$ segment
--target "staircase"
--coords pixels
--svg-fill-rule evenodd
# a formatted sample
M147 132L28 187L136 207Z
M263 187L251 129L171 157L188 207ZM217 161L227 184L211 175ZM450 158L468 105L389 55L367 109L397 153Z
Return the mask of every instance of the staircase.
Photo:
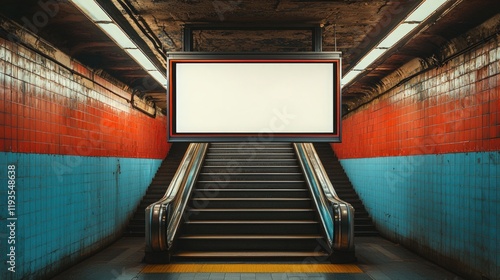
M173 256L174 260L180 261L229 259L236 260L257 258L260 260L278 258L279 260L298 259L313 257L317 260L326 259L329 254L325 247L320 225L317 219L316 211L291 143L252 144L234 143L213 143L209 147L204 164L195 186L176 240Z
M321 161L330 179L335 190L340 198L341 199L351 204L355 208L354 223L354 232L355 236L378 236L378 232L374 226L371 218L353 187L334 152L333 151L329 143L314 143L314 146Z
M135 212L124 233L124 236L143 237L145 236L145 211L146 207L162 198L174 175L186 151L189 144L187 143L175 143L171 145L168 155L162 163L157 172Z

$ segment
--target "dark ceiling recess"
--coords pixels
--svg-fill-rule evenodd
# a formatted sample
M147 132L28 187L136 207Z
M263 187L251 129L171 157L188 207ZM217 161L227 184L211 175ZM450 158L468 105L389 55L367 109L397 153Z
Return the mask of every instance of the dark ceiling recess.
M300 25L292 23L288 24L284 23L263 25L253 24L230 24L186 24L183 28L184 32L183 37L183 50L197 52L235 52L239 53L246 52L272 53L291 52L322 52L322 27L318 24L314 24ZM232 43L227 45L227 37L232 37Z
M322 28L322 51L342 51L343 73L347 72L368 51L411 11L420 4L422 0L275 0L230 1L225 0L97 0L111 16L130 35L161 70L165 70L165 56L167 52L182 51L184 26L192 24L202 24L206 26L252 26L315 25ZM165 89L159 84L149 79L146 73L77 9L67 0L1 0L0 13L5 17L14 20L74 58L95 69L106 73L134 89L140 89L142 95L155 102L157 107L166 108ZM380 80L415 58L425 60L436 55L453 39L497 14L500 9L500 0L449 0L453 9L427 23L426 27L412 39L400 45L365 75L343 89L343 109L351 110L375 96ZM202 29L193 31L193 50L212 51L232 51L271 52L310 51L307 32L303 30L256 30L250 31L232 30ZM41 17L41 13L45 13L47 18Z

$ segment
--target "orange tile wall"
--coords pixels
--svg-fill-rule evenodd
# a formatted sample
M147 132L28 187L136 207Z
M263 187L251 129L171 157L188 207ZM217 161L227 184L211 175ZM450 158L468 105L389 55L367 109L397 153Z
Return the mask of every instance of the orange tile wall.
M332 145L340 159L451 153L463 152L500 151L500 49L497 42L493 41L479 49L451 61L442 67L425 73L411 80L402 86L386 94L345 117L343 121L342 143Z
M130 94L104 78L94 75L91 70L75 61L71 62L71 69L67 69L54 61L22 46L0 38L0 151L7 152L89 156L107 156L160 159L165 157L169 146L166 139L166 116L158 116L153 119L132 108L128 102Z

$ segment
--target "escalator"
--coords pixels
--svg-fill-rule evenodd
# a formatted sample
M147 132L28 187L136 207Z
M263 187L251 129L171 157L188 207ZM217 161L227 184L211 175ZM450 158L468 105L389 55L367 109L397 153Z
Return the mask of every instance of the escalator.
M162 198L165 193L165 186L168 186L174 175L186 151L188 144L186 143L176 143L172 144L166 157L158 169L151 183L136 210L124 232L124 236L133 237L145 237L145 211L146 207Z
M173 256L177 259L208 258L268 258L272 257L289 258L302 258L309 257L328 258L327 248L322 248L323 243L321 229L315 214L314 206L291 144L269 144L254 146L249 145L217 143L210 145L185 215L186 219L181 227L176 250Z
M174 261L229 260L255 261L264 260L286 261L312 259L316 262L352 262L354 258L354 246L352 238L353 210L347 203L339 200L324 173L312 145L284 143L220 143L204 144L192 143L163 199L146 208L146 252L145 261L149 263L166 263Z
M374 225L371 217L365 208L363 203L356 192L333 150L330 143L314 143L315 149L331 181L335 185L335 190L341 199L349 203L356 209L356 213L354 221L354 236L378 236L379 234Z

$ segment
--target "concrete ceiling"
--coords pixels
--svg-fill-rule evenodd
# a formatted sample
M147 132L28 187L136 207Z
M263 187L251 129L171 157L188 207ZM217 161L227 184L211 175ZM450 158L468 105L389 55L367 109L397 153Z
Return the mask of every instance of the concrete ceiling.
M421 0L273 0L97 0L101 5L143 49L154 61L160 69L165 70L166 52L183 51L183 26L194 24L201 27L193 31L192 50L212 52L269 52L312 51L312 33L307 30L301 30L296 26L313 25L322 27L322 51L342 51L343 72L345 73L391 29L401 21L407 13L420 4ZM2 0L0 14L5 18L14 20L74 58L95 69L103 72L133 88L139 88L161 108L165 108L165 89L155 82L144 86L146 73L77 9L66 0ZM344 113L355 108L377 94L382 79L415 58L426 61L437 56L443 47L453 39L497 14L500 10L500 0L450 0L441 14L433 16L423 28L410 39L399 45L364 75L342 90ZM262 27L262 30L242 30L254 27Z

